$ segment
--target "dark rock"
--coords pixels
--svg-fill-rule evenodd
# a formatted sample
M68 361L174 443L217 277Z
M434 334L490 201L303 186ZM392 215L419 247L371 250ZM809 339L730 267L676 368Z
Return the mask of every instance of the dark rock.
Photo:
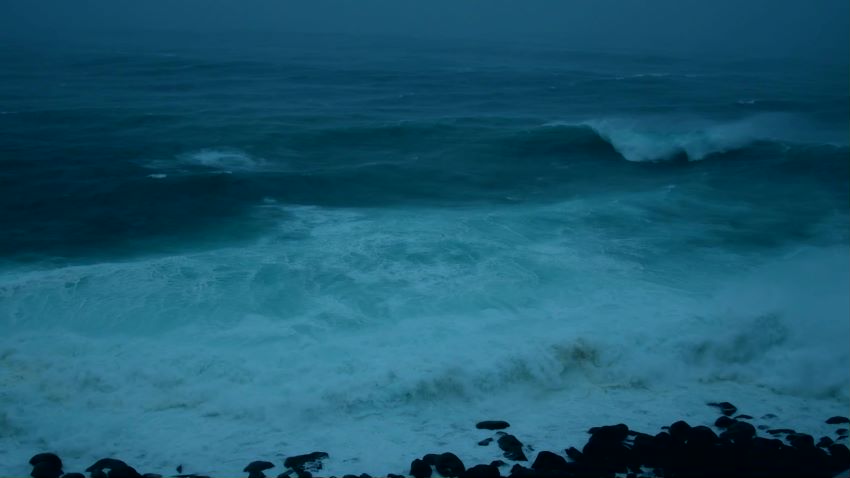
M769 413L764 415L760 418L765 419L773 419L778 417L775 414Z
M495 460L491 462L490 465L498 467L505 466L507 463L501 460Z
M503 456L509 460L518 461L528 461L522 449L523 445L515 436L508 434L504 434L497 441L498 445L503 452Z
M85 475L81 473L73 472L71 473L67 473L63 475L62 474L62 478L85 478Z
M588 442L583 448L581 464L586 467L592 475L607 475L613 473L627 473L627 467L631 459L630 449L624 442L628 435L628 427L620 423L619 425L600 427L593 433Z
M839 469L839 471L850 467L850 449L846 446L842 444L833 444L828 447L829 453L836 463L836 465Z
M628 437L629 429L624 423L616 425L597 427L593 429L591 440L596 440L612 442L621 442Z
M735 423L736 423L736 420L724 415L720 417L715 421L714 425L719 428L728 428Z
M311 472L305 469L294 469L295 473L298 478L313 478L313 476Z
M414 459L411 464L410 474L415 478L429 478L432 474L431 465L425 461L420 459Z
M142 475L142 478L162 478L162 475L154 473L146 473Z
M536 458L531 466L532 469L536 471L550 471L554 472L567 470L569 468L566 459L550 451L541 451Z
M822 448L827 448L835 442L831 438L827 437L823 436L825 437L821 437L816 446Z
M127 465L128 466L121 467L119 466L111 468L107 474L107 478L141 478L141 474L140 474L133 468Z
M530 469L523 466L519 464L516 464L511 468L509 477L514 478L527 478L536 477L536 474Z
M92 470L90 473L90 477L93 478L107 478L107 473L102 470L98 469L96 470Z
M89 472L97 470L112 469L129 467L126 463L120 460L111 458L104 458L97 461L92 465L85 470L85 471ZM178 466L178 472L182 470L182 466Z
M438 454L427 454L423 456L422 460L426 463L432 466L436 464L436 462L439 456Z
M765 431L770 429L769 425L763 424L761 424L756 427L759 430Z
M567 449L566 448L565 452L568 457L575 462L581 461L583 457L582 452L575 448L575 447L571 447Z
M727 416L731 416L733 414L737 411L737 407L732 404L728 402L712 402L707 404L720 409L721 413Z
M493 440L493 438L488 438L478 442L478 445L481 446L488 446Z
M848 435L848 429L846 428L838 428L840 429L836 429L836 434L840 436L845 435L845 436Z
M248 473L257 472L261 472L272 468L275 466L273 463L266 461L253 461L246 466L243 470L245 472L250 472Z
M277 478L289 478L294 471L292 470L288 470L284 472L277 475ZM353 477L356 478L356 477L357 476Z
M372 478L371 475L365 473L361 473L363 474L359 475L359 478Z
M317 471L322 469L322 465L321 460L326 459L330 456L325 452L313 452L305 454L287 457L284 463L284 467L293 469L300 478L309 478L302 476L301 472Z
M459 477L466 471L464 464L455 454L448 452L439 454L434 464L436 471L444 477Z
M786 439L791 446L798 449L811 449L815 447L814 439L811 435L800 433L786 435Z
M29 464L34 466L40 463L45 463L50 464L57 468L61 469L63 465L61 460L56 454L52 453L39 453L30 458Z
M755 418L751 416L746 414L740 414L735 417L736 420L742 420L740 419L749 420Z
M499 420L487 420L476 423L476 429L496 430L500 430L508 428L510 426L508 422Z
M488 478L501 477L500 471L498 467L491 465L479 464L470 468L463 473L463 478Z
M719 436L722 438L727 438L738 444L744 443L753 439L756 435L756 429L752 424L745 422L737 422L732 425Z
M689 447L709 448L714 446L717 443L718 437L711 429L705 426L697 426L689 429L687 436L687 443Z
M398 475L390 473L386 475L387 477L388 478L406 478L402 475Z
M674 441L680 442L684 442L686 440L691 429L691 426L687 422L683 421L678 421L670 425L669 432Z
M183 469L183 468L182 464L179 464L176 468L177 473L182 473Z
M43 461L35 464L31 473L30 476L34 478L60 478L63 474L61 467L56 465L56 463L47 461Z
M356 475L350 474L346 474L345 476L344 474L342 478L358 478L358 476Z
M848 417L835 416L826 420L827 425L828 424L839 424L850 423L850 419L846 418Z
M791 434L797 433L796 432L796 431L792 429L782 428L778 429L772 429L768 430L768 433L772 435Z

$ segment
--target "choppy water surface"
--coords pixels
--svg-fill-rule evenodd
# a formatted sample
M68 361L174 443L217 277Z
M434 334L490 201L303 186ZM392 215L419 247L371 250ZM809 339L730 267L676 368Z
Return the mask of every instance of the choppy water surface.
M507 418L529 443L561 447L579 442L587 425L622 421L652 430L674 418L712 419L708 400L729 400L753 414L770 412L813 432L830 415L845 413L850 399L848 209L850 182L847 69L783 62L697 61L640 55L582 53L549 46L455 46L313 37L205 41L177 37L151 42L73 43L56 50L10 44L0 50L0 318L0 469L27 474L26 457L50 449L72 464L115 454L146 470L163 472L183 462L198 472L234 475L251 459L323 449L331 453L327 472L401 473L413 457L442 447L490 460L470 425L480 418Z

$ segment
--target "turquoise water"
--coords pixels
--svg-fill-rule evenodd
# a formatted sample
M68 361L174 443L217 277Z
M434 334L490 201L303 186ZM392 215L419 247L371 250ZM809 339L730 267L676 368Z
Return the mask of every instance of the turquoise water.
M233 474L257 454L336 447L340 471L401 472L408 453L465 439L463 425L488 414L522 423L541 443L574 433L585 420L669 420L715 398L794 415L802 426L847 410L848 400L848 202L850 198L847 73L845 67L776 61L734 61L572 51L549 45L442 45L409 41L308 36L227 39L162 35L158 40L71 41L60 47L7 43L0 51L0 188L0 379L0 469L17 470L33 452L49 449L81 462L113 452L155 469L195 455L199 472ZM379 446L363 447L355 436L365 429ZM561 427L548 427L552 416L564 417ZM180 447L163 446L175 436Z

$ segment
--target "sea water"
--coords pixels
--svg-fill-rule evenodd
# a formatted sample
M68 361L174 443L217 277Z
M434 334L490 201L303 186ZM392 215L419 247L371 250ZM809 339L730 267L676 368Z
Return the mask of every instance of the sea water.
M170 473L180 463L189 472L236 476L247 462L321 450L330 453L324 473L405 473L411 460L429 452L453 451L470 464L500 458L496 447L480 447L476 420L505 419L522 441L540 450L582 445L588 426L623 422L652 434L676 418L710 424L717 414L704 403L726 399L750 415L777 414L776 424L827 434L823 420L850 407L849 186L847 67L787 60L692 59L624 52L584 52L571 45L454 43L325 36L194 37L162 34L156 37L73 40L42 45L6 42L0 53L0 471L25 475L29 456L45 450L59 453L69 471L80 471L100 457L115 456L143 471Z

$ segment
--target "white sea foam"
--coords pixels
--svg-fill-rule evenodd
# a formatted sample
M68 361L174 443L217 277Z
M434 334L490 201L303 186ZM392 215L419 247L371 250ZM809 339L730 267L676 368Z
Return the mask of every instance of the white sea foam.
M670 160L683 155L690 161L702 160L712 155L734 151L761 141L789 143L847 144L840 139L845 135L824 130L806 119L787 114L763 114L732 121L713 121L701 118L681 117L648 117L595 119L577 123L551 122L546 126L574 126L583 125L591 128L627 160L637 162Z
M513 422L512 431L539 450L582 444L587 426L622 421L651 432L678 417L702 422L714 419L706 400L730 400L750 414L774 412L786 423L818 433L824 418L845 411L848 400L847 289L850 264L846 247L781 251L771 256L706 253L651 263L630 259L630 251L655 247L639 235L631 240L601 236L580 223L595 207L588 199L557 204L499 209L341 210L263 204L263 214L282 215L279 229L251 246L53 269L5 270L0 275L0 325L9 332L0 345L0 468L16 474L28 472L20 457L44 450L58 451L71 469L80 470L102 456L119 456L145 471L168 472L182 462L185 471L235 476L248 461L318 450L330 452L327 474L405 472L410 460L427 452L454 450L465 460L483 462L498 458L498 449L474 445L484 436L472 426L477 419L498 418Z
M228 171L250 171L262 168L265 163L262 159L256 158L242 151L237 150L205 149L181 155L179 158L182 163L190 165L200 166L217 170Z
M184 174L195 174L199 173L208 174L222 174L245 173L285 170L285 164L281 161L269 161L263 158L259 158L239 149L201 149L180 154L173 158L148 160L143 162L143 166L160 172L150 175L151 177L169 172Z

